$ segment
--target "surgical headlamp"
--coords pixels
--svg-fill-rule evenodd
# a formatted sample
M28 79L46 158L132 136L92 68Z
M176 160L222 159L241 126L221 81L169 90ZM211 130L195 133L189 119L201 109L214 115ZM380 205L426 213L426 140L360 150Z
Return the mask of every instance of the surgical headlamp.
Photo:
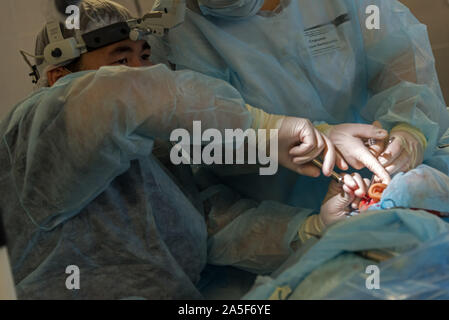
M30 75L33 79L33 83L37 83L43 70L39 70L37 66L30 63L26 56L30 56L39 59L43 59L46 65L62 65L79 57L85 53L93 51L124 40L129 39L133 41L144 40L150 35L161 36L165 35L171 29L183 23L185 18L186 4L185 0L173 0L171 8L165 8L161 11L152 11L146 14L141 18L113 24L81 35L80 30L75 30L75 37L65 38L63 36L60 23L56 21L49 21L46 26L46 30L49 40L49 44L45 47L43 56L34 56L22 50L20 52L27 63L33 71Z

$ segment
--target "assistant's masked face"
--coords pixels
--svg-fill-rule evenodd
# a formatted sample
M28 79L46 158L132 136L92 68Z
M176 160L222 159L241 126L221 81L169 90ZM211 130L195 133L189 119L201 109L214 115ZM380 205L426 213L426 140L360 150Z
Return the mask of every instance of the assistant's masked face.
M212 0L198 0L199 7L203 14L217 17L224 19L236 20L245 19L252 16L256 15L260 10L264 4L264 0L224 0L220 1Z

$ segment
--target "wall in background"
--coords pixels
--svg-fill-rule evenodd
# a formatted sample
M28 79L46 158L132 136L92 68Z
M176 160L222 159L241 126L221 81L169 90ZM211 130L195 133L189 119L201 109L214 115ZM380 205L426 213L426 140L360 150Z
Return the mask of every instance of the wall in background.
M449 105L449 0L429 0L425 1L421 0L401 0L404 4L408 6L414 15L423 23L427 25L430 39L436 61L436 66L441 86L447 105Z
M0 80L0 120L19 101L27 96L32 90L31 78L27 77L29 69L23 61L18 51L20 48L34 53L34 40L37 33L43 26L45 22L43 8L47 0L1 0L2 6L0 13L0 38L2 45L2 58L0 64L1 75ZM418 19L428 26L430 37L436 60L437 68L442 88L446 97L446 101L449 105L449 27L447 21L449 21L449 0L400 0L408 6ZM134 13L136 12L136 0L115 0L127 7ZM155 0L138 0L143 12L149 10Z

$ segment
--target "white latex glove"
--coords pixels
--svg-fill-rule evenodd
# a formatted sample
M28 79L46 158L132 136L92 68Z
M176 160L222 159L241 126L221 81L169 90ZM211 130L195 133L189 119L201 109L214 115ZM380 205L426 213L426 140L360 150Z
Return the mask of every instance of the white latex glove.
M406 131L399 130L391 133L390 138L391 143L387 147L383 153L377 158L387 171L391 175L398 172L406 172L415 168L423 162L424 153L424 149L421 142L412 134Z
M270 143L271 137L269 133L273 129L278 129L278 160L281 165L300 174L315 177L320 176L320 169L309 162L318 157L323 158L323 174L329 177L336 163L343 171L349 167L336 150L330 139L314 127L310 120L302 118L281 116L267 113L260 109L247 105L247 108L253 118L252 129L265 129L267 134L267 147Z
M335 223L340 220L346 218L346 214L351 211L349 207L354 201L356 201L365 196L368 191L370 180L368 179L363 179L357 172L351 175L347 174L344 175L344 185L340 184L335 181L330 182L329 190L322 204L319 216L324 225L328 226Z
M347 162L354 168L358 170L366 167L378 177L379 177L382 183L388 184L391 180L390 176L377 158L372 148L365 146L364 140L373 138L378 141L384 140L388 136L388 132L383 129L379 128L374 125L358 124L343 124L332 126L330 128L326 133L337 149Z
M338 155L334 146L330 139L316 129L312 123L307 119L291 117L285 117L282 122L279 132L279 163L284 166L300 174L313 177L317 177L321 174L320 169L309 162L322 155L323 161L323 174L329 177L337 161L340 167L342 164L347 166L343 159Z

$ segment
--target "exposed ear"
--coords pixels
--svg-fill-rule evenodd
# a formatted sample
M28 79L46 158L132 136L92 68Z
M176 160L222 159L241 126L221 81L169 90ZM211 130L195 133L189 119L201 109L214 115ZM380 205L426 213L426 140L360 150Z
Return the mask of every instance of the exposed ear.
M260 10L263 11L273 11L279 6L280 2L280 0L264 0L264 3Z
M48 83L51 88L60 78L61 78L71 73L64 67L59 67L57 68L56 68L47 72Z

